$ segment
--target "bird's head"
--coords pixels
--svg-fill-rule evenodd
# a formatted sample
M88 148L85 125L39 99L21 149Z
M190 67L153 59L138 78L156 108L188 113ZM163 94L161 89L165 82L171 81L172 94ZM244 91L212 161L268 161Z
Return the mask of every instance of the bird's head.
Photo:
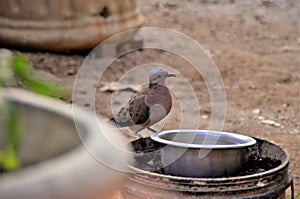
M150 71L149 78L149 82L155 84L160 84L164 85L165 83L166 78L170 77L174 77L177 75L170 73L161 67L156 67L158 68L155 68Z

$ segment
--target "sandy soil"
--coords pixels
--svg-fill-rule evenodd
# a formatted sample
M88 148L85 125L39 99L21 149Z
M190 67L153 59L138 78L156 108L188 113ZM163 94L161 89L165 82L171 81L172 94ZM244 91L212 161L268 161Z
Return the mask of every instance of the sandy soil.
M145 26L155 26L173 29L192 37L204 47L218 67L224 82L226 93L226 117L223 131L236 132L272 141L287 149L291 157L296 193L300 193L300 55L300 13L300 8L298 0L280 1L266 0L244 1L225 0L221 1L211 0L194 0L182 1L178 0L170 1L140 0L140 7L145 19ZM136 66L148 63L158 63L173 67L183 75L184 75L192 86L199 100L201 117L199 118L200 124L199 128L207 128L209 124L211 113L210 97L204 80L192 70L188 63L180 58L169 53L156 50L143 50L127 54L115 61L105 73L101 80L106 82L117 81L126 72ZM49 72L61 80L70 92L78 69L86 54L59 54L40 52L25 52L32 60L36 68ZM101 92L97 90L95 107L98 113L108 117L112 116L111 100L112 94L107 92ZM181 114L179 100L174 100L174 108L165 122L164 129L175 128L178 124ZM181 97L185 96L184 90L179 87L180 83L175 83L169 79L168 84L172 89L181 91ZM147 74L136 73L136 77L132 77L132 82L145 81ZM88 101L77 102L86 107L93 107ZM127 95L122 96L120 102L115 102L116 106L121 106ZM273 121L276 123L268 123L263 120ZM71 101L70 95L66 100Z

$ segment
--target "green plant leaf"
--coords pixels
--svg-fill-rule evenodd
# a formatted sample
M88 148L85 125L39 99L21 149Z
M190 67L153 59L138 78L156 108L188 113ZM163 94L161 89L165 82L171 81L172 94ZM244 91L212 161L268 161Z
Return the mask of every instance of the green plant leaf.
M15 54L12 59L12 67L14 72L16 76L23 78L25 78L31 75L32 73L32 65L29 59L21 54Z
M9 133L8 138L10 144L9 146L10 150L16 150L16 152L19 148L20 134L20 124L19 120L20 120L18 112L16 108L13 104L9 103L7 103L7 107L9 116L8 115L8 120L7 125L8 123L8 129Z
M4 169L5 170L10 171L15 170L21 167L21 163L16 151L13 147L9 147L4 151L1 156L2 166Z
M1 163L4 169L9 171L17 169L21 166L21 162L18 156L19 144L21 135L20 134L20 120L19 115L16 108L15 108L13 104L11 104L7 103L8 114L7 121L7 128L8 134L7 141L8 143L5 149L1 154Z
M47 95L47 96L59 98L64 96L64 90L56 84L52 82L31 76L22 79L22 81L26 87L32 91L40 94Z
M32 70L32 65L28 58L20 54L17 54L13 56L12 66L15 74L17 78L19 78L22 83L30 90L34 92L52 97L59 98L64 96L64 92L63 89L56 84L50 81L34 76Z
M64 90L59 86L51 81L40 78L41 77L34 76L32 64L29 59L25 56L19 53L20 54L14 54L10 63L14 76L12 74L13 80L18 80L22 83L30 90L34 92L52 97L59 98L65 96ZM6 115L7 117L7 143L4 150L0 152L0 163L4 170L13 170L18 169L21 165L21 161L18 155L20 140L21 142L21 132L20 119L17 110L13 105L8 103L6 107L8 111ZM0 87L3 82L0 79Z

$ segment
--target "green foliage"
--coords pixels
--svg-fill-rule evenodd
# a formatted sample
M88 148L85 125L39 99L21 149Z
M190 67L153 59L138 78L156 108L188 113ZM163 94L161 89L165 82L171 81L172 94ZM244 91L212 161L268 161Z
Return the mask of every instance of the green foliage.
M13 170L18 169L21 165L21 163L17 155L19 147L20 131L19 116L15 107L11 104L7 103L8 114L7 121L7 132L9 132L7 135L7 139L8 143L3 153L2 151L0 159L2 160L2 165L5 170Z
M21 54L14 54L11 61L11 66L13 70L15 75L20 78L25 78L31 76L32 70L32 66L30 62L26 57Z
M59 98L64 96L64 93L62 89L56 84L50 81L45 80L39 77L34 76L32 72L32 66L29 60L24 56L20 54L16 54L13 58L12 61L12 65L14 73L19 80L30 90L37 93L53 97Z
M9 51L0 49L0 70L3 74L0 74L0 92L1 90L1 86L7 86L11 82L19 82L27 88L33 92L49 96L59 98L64 96L64 92L62 88L55 83L37 76L33 74L33 68L31 63L28 58L23 55L19 53L13 54ZM21 136L21 131L20 120L18 112L14 105L4 101L3 103L0 98L0 107L2 102L3 108L5 108L3 115L6 123L7 138L7 144L4 149L5 150L0 151L0 165L3 169L8 171L13 170L20 168L21 164L18 154Z

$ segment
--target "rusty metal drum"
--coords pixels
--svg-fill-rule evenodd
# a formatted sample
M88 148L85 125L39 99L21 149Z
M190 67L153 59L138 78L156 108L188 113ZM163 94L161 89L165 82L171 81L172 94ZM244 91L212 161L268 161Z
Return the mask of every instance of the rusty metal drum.
M257 143L247 149L247 155L244 160L243 168L241 172L235 175L228 177L198 178L186 177L170 175L166 175L161 164L160 155L160 148L162 147L148 138L144 138L139 140L132 142L136 155L136 161L135 165L131 167L133 175L129 176L129 180L123 185L122 192L123 199L146 199L144 198L159 199L225 199L231 198L240 199L266 199L284 199L286 190L292 184L292 171L289 163L290 159L288 153L279 146L264 140L256 139Z

